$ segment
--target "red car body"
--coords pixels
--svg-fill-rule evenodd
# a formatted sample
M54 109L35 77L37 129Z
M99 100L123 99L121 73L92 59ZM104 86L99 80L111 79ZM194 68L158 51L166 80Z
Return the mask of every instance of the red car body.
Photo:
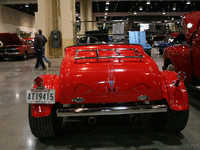
M53 75L47 74L36 78L33 92L42 89L36 85L40 81L44 86L44 90L55 89L55 103L51 104L45 103L46 104L31 102L29 106L29 121L32 133L37 137L42 138L55 137L59 128L54 126L59 126L61 117L89 117L88 121L92 124L96 122L95 117L109 115L131 115L130 118L135 114L149 113L154 114L155 120L163 120L161 126L159 122L155 124L160 127L166 124L165 121L176 122L176 126L182 126L177 128L173 127L172 131L179 131L183 129L187 123L189 106L187 94L184 83L177 78L177 73L168 71L160 72L156 64L151 57L145 53L141 45L119 44L107 44L103 45L93 45L73 46L65 48L65 56L62 62L60 70L60 75ZM167 114L172 112L176 114L171 115L171 113L166 120L166 113ZM31 98L31 94L27 93L27 99ZM169 118L169 116L176 116L176 118ZM49 126L46 128L46 123ZM167 132L169 130L165 128Z
M192 83L196 77L197 78L200 79L200 30L200 26L199 22L200 18L200 13L199 11L195 11L184 15L183 19L183 23L184 31L187 42L187 44L177 45L171 46L166 48L164 54L164 69L173 70L177 72L182 71L186 72L186 78L185 82L190 83Z
M23 59L26 59L28 55L35 55L36 53L35 49L34 51L33 43L27 42L29 41L33 41L33 38L28 38L20 40L17 34L15 33L0 33L0 40L2 44L1 43L0 52L0 58L2 59L12 57L19 57Z

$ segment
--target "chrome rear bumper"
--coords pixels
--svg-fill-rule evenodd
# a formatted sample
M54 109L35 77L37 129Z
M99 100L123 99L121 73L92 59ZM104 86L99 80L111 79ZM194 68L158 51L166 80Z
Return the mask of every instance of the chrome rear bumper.
M68 108L58 109L57 111L57 115L58 117L81 116L94 116L111 115L116 115L133 114L150 113L163 112L167 112L167 106L164 104L160 105L146 105L136 106L122 107L124 106L116 107L110 107L92 108Z

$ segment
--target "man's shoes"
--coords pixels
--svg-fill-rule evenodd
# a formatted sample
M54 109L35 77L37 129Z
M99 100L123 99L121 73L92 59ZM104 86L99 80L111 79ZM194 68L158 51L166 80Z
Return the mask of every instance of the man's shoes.
M48 65L48 67L51 67L51 62L49 62Z

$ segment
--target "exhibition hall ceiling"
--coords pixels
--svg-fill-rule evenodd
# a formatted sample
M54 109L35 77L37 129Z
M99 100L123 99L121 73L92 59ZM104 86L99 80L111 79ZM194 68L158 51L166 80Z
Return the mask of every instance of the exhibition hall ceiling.
M200 0L178 0L176 1L168 0L118 0L92 0L92 5L93 13L96 15L97 19L115 20L116 19L120 20L122 19L126 19L131 16L165 16L171 19L171 18L180 19L180 16L185 13L195 11L197 10L200 11ZM0 4L10 7L29 14L33 15L35 14L33 13L38 11L37 3L37 0L0 0ZM80 0L76 0L76 9L77 17L80 17Z

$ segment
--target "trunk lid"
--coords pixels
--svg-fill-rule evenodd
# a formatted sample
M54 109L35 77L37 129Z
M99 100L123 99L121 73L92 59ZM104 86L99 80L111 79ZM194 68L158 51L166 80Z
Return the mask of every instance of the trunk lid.
M157 100L162 99L161 80L160 73L156 64L149 56L146 55L141 58L138 57L134 58L126 58L120 59L116 58L106 59L90 59L74 60L67 62L70 67L67 73L62 71L61 72L61 103L76 103L72 100L78 98L84 99L83 103L109 103L124 102L128 102L139 101L138 97L144 95L149 96L149 100ZM111 51L109 55L116 56ZM91 56L96 54L90 54ZM120 52L121 54L124 52ZM129 56L129 54L125 53Z

